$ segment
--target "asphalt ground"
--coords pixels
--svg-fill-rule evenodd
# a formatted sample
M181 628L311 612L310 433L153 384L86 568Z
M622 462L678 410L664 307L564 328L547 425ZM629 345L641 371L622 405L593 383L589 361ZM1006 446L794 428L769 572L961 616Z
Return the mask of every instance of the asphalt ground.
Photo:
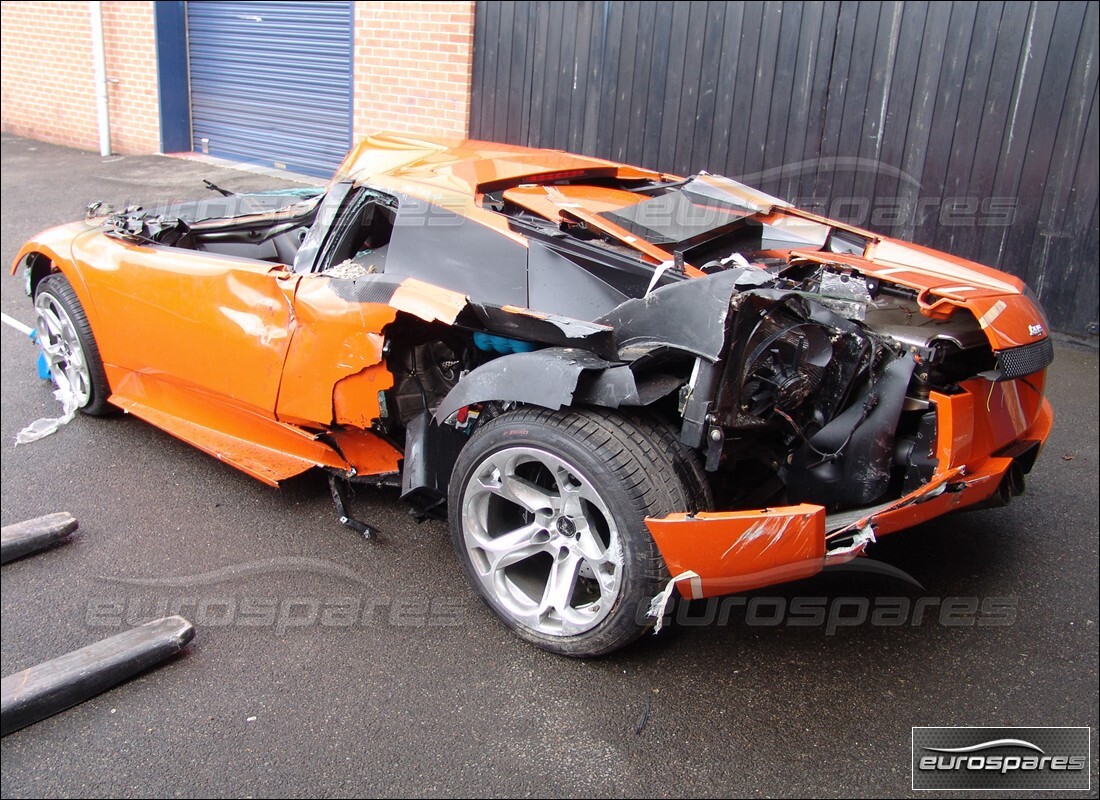
M674 607L680 623L616 655L577 662L540 652L506 632L466 585L442 523L415 524L392 490L360 491L356 512L385 533L372 543L337 524L324 480L309 475L275 491L132 417L78 418L45 440L14 447L15 434L28 422L60 411L48 385L35 377L33 346L6 324L2 333L2 522L7 524L61 509L74 513L81 526L70 542L2 568L2 673L6 675L177 609L196 624L197 636L186 654L96 698L2 739L2 796L350 796L354 795L587 796L893 796L910 794L911 726L1092 726L1098 724L1098 361L1096 352L1059 345L1048 386L1058 421L1023 496L1005 508L957 515L882 540L857 567L754 593L726 604L696 603ZM24 240L46 226L81 218L89 200L150 202L203 196L202 177L236 191L287 185L270 177L157 156L112 159L6 136L2 137L2 257L8 265ZM19 279L0 277L3 312L27 324L33 317ZM1092 796L1097 796L1097 743L1092 736Z

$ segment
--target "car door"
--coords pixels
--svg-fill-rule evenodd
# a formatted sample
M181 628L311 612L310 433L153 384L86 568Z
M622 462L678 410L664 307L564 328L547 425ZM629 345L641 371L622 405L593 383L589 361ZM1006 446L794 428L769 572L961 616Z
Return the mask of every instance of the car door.
M85 277L102 323L96 334L105 358L117 377L111 381L114 392L124 396L138 391L127 384L161 380L201 394L219 396L270 415L274 413L281 373L293 326L292 299L298 277L287 266L212 253L159 246L138 246L103 236L87 244Z

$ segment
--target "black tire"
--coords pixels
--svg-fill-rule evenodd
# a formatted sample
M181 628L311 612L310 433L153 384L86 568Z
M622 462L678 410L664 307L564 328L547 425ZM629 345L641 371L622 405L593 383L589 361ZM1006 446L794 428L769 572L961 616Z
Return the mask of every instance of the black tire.
M662 590L670 575L643 519L688 509L699 502L700 488L684 484L689 460L669 430L655 422L596 409L549 410L524 408L501 415L479 428L457 459L449 491L449 519L453 543L470 581L484 601L516 635L546 650L571 657L592 657L609 653L639 638L654 622L647 614L650 600Z
M69 281L59 272L41 279L35 290L36 327L39 339L39 344L46 355L55 384L62 378L71 382L79 397L78 407L83 413L94 416L111 414L115 409L108 402L111 392L97 345L85 312Z
M626 417L634 425L643 431L656 445L658 450L667 455L687 492L687 505L679 510L694 512L714 510L713 492L699 455L680 441L678 429L665 422L644 414Z

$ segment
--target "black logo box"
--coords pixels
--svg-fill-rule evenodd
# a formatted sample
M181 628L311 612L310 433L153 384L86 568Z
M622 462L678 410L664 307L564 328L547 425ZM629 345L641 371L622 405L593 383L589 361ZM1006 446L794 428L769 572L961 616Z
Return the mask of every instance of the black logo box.
M912 789L919 790L1089 790L1091 777L1090 746L1091 729L1087 727L913 727L912 732Z

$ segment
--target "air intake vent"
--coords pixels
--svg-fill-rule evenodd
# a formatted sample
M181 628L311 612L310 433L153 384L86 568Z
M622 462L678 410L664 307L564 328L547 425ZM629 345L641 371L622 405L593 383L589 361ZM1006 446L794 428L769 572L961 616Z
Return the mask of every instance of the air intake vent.
M1054 356L1053 342L1049 337L1038 342L997 352L997 370L999 374L997 380L1010 380L1040 371L1052 363Z

